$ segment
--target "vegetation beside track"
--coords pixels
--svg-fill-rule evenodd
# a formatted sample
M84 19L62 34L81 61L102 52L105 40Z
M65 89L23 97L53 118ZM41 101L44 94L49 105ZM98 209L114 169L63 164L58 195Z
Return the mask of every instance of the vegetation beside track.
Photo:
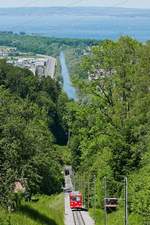
M36 202L31 202L27 203L23 202L20 207L16 212L8 214L8 212L3 209L0 209L0 225L64 225L64 198L63 194L59 194L61 195L45 196L36 196L39 200Z
M71 135L68 143L72 153L72 163L73 167L76 172L75 182L77 187L84 195L90 207L104 209L104 203L105 191L107 191L107 197L115 197L122 200L124 193L124 177L128 177L128 201L129 221L135 220L132 224L139 225L141 214L143 220L142 225L148 223L150 216L150 202L149 198L150 182L149 172L150 170L150 118L150 93L149 89L150 83L150 72L149 68L150 60L150 42L145 43L141 43L129 37L122 37L117 41L105 40L98 45L93 47L90 53L84 57L81 67L80 75L81 79L77 82L79 93L79 101L77 102L68 104L68 125ZM119 224L119 219L113 223L115 213L109 214L111 224ZM107 190L104 190L104 177L106 177L107 183ZM119 201L119 211L123 208Z
M104 177L107 177L108 183L108 192L109 196L115 196L121 199L123 191L123 181L122 176L127 176L129 183L129 222L133 225L144 225L145 214L147 216L146 220L149 221L150 209L149 191L150 189L150 118L150 93L149 89L150 85L150 42L143 44L136 41L128 37L123 37L116 41L105 41L94 47L90 53L84 57L81 68L76 68L78 64L74 59L74 55L78 51L66 52L67 62L71 61L69 68L70 72L78 70L77 80L80 76L80 81L76 84L79 90L80 98L78 102L69 101L57 83L48 78L39 79L33 76L30 71L13 67L7 64L2 60L0 63L0 90L2 107L0 109L1 124L0 163L3 166L0 168L2 184L0 187L0 203L6 207L8 202L7 200L11 200L11 194L14 188L12 184L17 180L27 180L29 191L33 194L37 193L46 194L51 194L61 190L63 179L61 172L64 163L71 162L77 174L78 185L83 193L88 193L88 188L90 193L90 207L93 207L95 195L97 201L95 206L101 210L96 211L97 221L103 223L104 217L102 212L104 195L103 185ZM32 51L36 53L52 54L58 46L57 44L51 50L51 45L55 41L34 37L13 35L6 38L2 35L0 38L0 45L6 44L13 47L17 47L21 51ZM22 215L20 211L11 215L10 221L4 210L1 210L1 217L7 222L0 222L0 225L12 224L17 225L22 224L35 225L27 221L23 224L22 220L18 218L19 224L15 220L15 216ZM122 224L123 216L122 205L116 213L109 214L109 221L113 224L118 225ZM68 40L65 48L81 47L78 42L73 43ZM71 150L71 156L68 157L68 149L63 147L68 141L68 146ZM55 56L58 56L61 50L65 50L61 46ZM45 220L45 224L53 224L52 221ZM45 44L42 48L40 44L43 40ZM90 82L86 79L92 74ZM15 37L18 44L12 42ZM32 204L38 207L39 202ZM29 43L37 45L31 47ZM41 48L37 50L37 46Z
M107 215L107 225L111 225L113 224L117 225L124 224L124 210L122 209L120 210L119 210L115 212L111 213ZM94 212L94 209L90 209L90 214L95 221L96 219L96 225L104 225L105 223L105 215L103 210L100 209L96 209ZM143 225L143 220L141 216L135 214L131 214L129 217L129 224L136 225Z

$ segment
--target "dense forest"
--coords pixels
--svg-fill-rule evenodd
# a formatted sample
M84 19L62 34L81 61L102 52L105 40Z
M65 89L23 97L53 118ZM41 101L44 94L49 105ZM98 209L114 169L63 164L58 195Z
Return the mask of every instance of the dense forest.
M84 57L77 77L83 78L75 84L80 91L78 102L68 104L68 124L71 135L70 136L69 144L72 154L72 162L74 169L77 173L77 183L81 182L81 178L83 183L79 186L86 194L88 190L87 184L91 185L91 207L93 206L92 199L94 196L94 191L92 185L96 181L96 207L103 209L104 189L104 177L107 177L107 193L109 197L115 196L119 199L123 198L123 184L124 176L128 177L130 222L135 225L144 224L144 220L149 219L150 211L150 200L149 196L150 182L149 171L150 173L150 132L149 127L150 119L149 120L150 109L150 43L141 43L128 37L123 37L116 41L107 40L92 48L90 54ZM123 210L117 214L117 219L113 222L118 225L123 222L120 218L124 218ZM123 200L118 207L123 209ZM103 224L102 219L98 224ZM89 75L92 79L88 80Z
M76 173L75 184L84 194L90 192L89 208L94 208L96 202L97 224L103 224L104 177L107 178L107 195L119 198L119 206L115 215L110 213L108 225L112 224L119 225L123 223L124 213L124 184L124 177L128 177L128 198L129 224L136 225L144 225L149 221L150 209L150 200L149 196L150 184L150 128L150 51L150 42L141 43L129 37L122 37L116 41L106 40L98 43L91 41L83 42L72 40L62 40L39 37L0 33L0 45L6 45L16 47L21 51L27 51L46 54L58 55L65 45L71 45L71 51L65 48L68 62L71 58L71 63L69 69L73 71L73 81L78 91L78 100L75 102L68 99L61 89L58 83L50 78L39 78L26 69L22 69L6 64L5 60L0 60L0 118L1 122L0 129L0 201L3 206L7 207L15 201L13 192L15 180L25 180L27 190L31 193L52 194L61 191L63 180L61 171L64 161L61 146L67 145L71 153L71 162ZM84 55L81 51L80 46L89 48ZM87 196L85 196L85 204L87 204Z
M65 145L67 141L67 129L63 121L63 114L66 102L68 102L68 98L62 91L57 82L53 80L49 77L45 78L40 78L34 75L28 70L15 67L6 63L5 60L0 60L0 119L1 123L0 128L0 200L1 205L8 208L14 208L16 203L16 196L14 192L15 182L18 181L22 183L28 193L33 194L39 193L48 195L62 191L63 179L62 173L63 165L63 160L62 153L58 145Z

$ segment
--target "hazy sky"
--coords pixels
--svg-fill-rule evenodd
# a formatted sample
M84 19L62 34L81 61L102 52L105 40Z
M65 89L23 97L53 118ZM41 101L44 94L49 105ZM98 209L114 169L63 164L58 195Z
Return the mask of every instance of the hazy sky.
M121 7L143 8L150 8L150 0L0 0L0 7L17 7L22 6L20 7L35 6L96 6Z

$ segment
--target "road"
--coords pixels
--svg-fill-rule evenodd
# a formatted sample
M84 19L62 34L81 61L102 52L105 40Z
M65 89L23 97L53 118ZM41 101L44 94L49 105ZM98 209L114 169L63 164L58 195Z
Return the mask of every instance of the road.
M47 63L46 74L44 75L49 76L51 76L52 79L54 79L55 73L57 62L57 60L55 58L51 57L49 57Z

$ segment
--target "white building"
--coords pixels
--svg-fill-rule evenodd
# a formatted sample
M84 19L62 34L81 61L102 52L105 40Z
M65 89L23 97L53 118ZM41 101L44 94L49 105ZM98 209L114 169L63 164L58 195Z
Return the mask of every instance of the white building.
M39 59L37 54L34 59L34 57L16 57L12 59L9 59L7 62L14 65L22 68L26 68L33 72L34 75L43 76L48 77L49 76L54 79L55 75L55 72L57 64L57 60L54 58L50 56L46 56L38 55L40 56Z

